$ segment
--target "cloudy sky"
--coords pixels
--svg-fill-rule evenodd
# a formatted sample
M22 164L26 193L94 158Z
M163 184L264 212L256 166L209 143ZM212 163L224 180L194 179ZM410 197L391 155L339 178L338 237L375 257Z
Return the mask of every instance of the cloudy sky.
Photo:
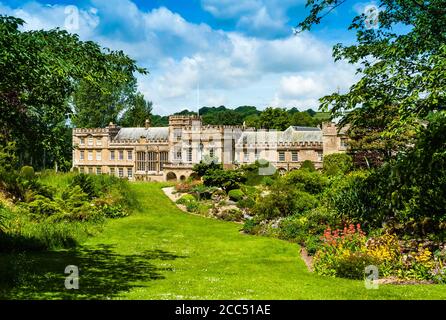
M52 0L31 1L23 0L0 0L0 14L20 17L27 22L24 29L48 29L59 27L79 34L82 40L94 40L104 47L122 50L137 60L139 65L145 67L150 71L150 75L138 77L140 91L154 103L154 112L161 114L168 114L188 108L195 111L198 106L227 106L254 105L261 109L270 106L305 109L318 107L318 98L337 90L345 91L355 80L354 68L342 62L333 63L331 47L338 42L349 43L354 42L354 33L346 29L354 16L370 3L351 0L330 14L323 23L312 31L295 36L291 30L309 12L305 8L305 0L84 0L80 1Z

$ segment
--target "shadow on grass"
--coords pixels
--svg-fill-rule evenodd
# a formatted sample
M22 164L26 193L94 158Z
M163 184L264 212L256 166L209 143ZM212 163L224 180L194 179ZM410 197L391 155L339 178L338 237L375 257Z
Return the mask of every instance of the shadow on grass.
M37 253L0 254L0 299L33 299L93 299L101 300L114 298L125 292L135 288L149 286L147 282L165 279L163 274L173 270L165 263L166 267L157 267L151 260L159 260L170 261L184 257L160 250L154 250L146 251L141 254L129 255L122 255L113 251L113 246L107 245L101 245L93 248L80 248L76 250L55 252ZM65 280L68 275L63 273L68 265L76 265L79 270L79 290L66 290L65 285Z

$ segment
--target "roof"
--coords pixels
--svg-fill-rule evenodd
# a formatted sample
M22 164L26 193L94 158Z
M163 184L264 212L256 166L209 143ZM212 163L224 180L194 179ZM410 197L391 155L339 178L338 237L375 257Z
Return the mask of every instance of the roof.
M288 143L311 142L322 142L322 132L319 128L305 127L299 127L293 126L284 131L262 131L244 132L241 136L237 143L240 144L257 144L277 142L278 143Z
M289 127L296 131L320 131L320 128L316 127L312 127L296 126L293 126Z
M149 140L167 140L169 135L169 127L152 127L148 128L140 127L135 128L121 128L116 136L114 140L137 140L141 138L141 137L145 138Z

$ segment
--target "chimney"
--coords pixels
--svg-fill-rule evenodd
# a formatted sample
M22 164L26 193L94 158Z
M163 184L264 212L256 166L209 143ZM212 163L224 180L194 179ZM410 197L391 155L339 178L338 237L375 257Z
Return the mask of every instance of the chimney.
M150 119L146 119L145 122L145 128L147 129L151 127L151 123Z

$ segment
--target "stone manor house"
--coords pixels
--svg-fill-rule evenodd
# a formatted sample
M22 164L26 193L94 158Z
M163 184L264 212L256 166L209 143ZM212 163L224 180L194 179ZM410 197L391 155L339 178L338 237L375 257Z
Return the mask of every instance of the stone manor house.
M169 117L169 127L151 127L149 119L144 127L130 128L122 128L111 123L105 128L78 128L73 130L73 167L82 173L97 174L110 174L131 180L164 181L184 180L194 175L192 167L201 161L219 161L226 169L258 161L268 161L271 167L282 173L299 168L304 160L311 160L318 169L322 168L323 155L346 151L347 141L344 128L339 131L334 123L325 123L320 127L300 127L292 126L284 131L258 130L241 126L210 126L202 125L201 116L174 115Z

